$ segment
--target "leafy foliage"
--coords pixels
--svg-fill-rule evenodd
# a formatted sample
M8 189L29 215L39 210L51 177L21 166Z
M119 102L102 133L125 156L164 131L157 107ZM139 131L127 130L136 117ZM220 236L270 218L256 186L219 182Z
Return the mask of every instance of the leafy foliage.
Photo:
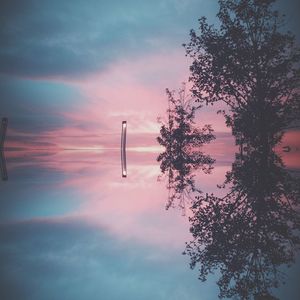
M229 192L222 198L217 197L213 194L204 196L200 194L192 206L193 215L190 219L191 225L190 231L195 239L187 245L186 252L191 258L191 269L198 265L200 269L199 279L206 280L208 274L218 269L221 274L218 284L220 288L220 297L236 297L240 299L275 299L270 292L272 288L277 287L285 278L278 268L283 264L291 264L294 260L294 256L300 245L300 219L299 215L300 203L300 179L292 176L289 172L283 168L282 161L270 148L266 151L248 146L248 151L246 155L238 156L226 178L225 186L229 186Z
M167 174L168 178L168 183L167 187L170 192L168 202L166 207L168 208L174 204L176 198L179 202L179 207L184 208L186 199L193 199L192 194L196 191L201 192L195 186L193 171L200 169L207 174L211 171L214 160L209 156L200 151L200 147L204 144L209 142L214 139L213 131L210 125L206 125L201 129L195 126L194 120L196 110L200 107L191 105L191 100L188 100L185 94L185 87L179 91L179 97L175 97L173 92L166 90L168 97L169 108L167 111L168 118L167 122L163 123L160 130L160 135L157 139L158 143L164 147L165 151L159 154L157 161L160 162L160 168L163 174Z
M222 101L228 105L231 111L238 115L245 107L262 111L263 115L276 113L281 118L280 128L286 128L290 122L299 117L300 108L299 99L299 67L300 51L295 45L295 40L292 33L282 33L283 19L278 12L272 9L273 0L219 0L220 8L218 15L221 24L218 29L208 24L205 17L199 19L200 36L192 29L190 33L190 42L185 46L187 54L193 58L193 62L190 68L192 74L190 79L193 83L192 93L202 102L212 104L218 101Z
M222 198L216 196L199 194L192 205L191 230L194 240L187 245L186 252L191 258L191 268L199 266L201 280L206 280L209 273L220 270L221 276L218 282L221 298L227 297L241 299L276 299L271 293L271 289L278 286L285 278L279 271L279 267L284 264L290 265L300 245L300 203L299 178L291 175L284 167L280 158L272 149L280 142L283 132L300 116L299 75L300 52L291 33L282 31L284 23L283 17L271 7L275 0L219 0L220 8L218 15L220 22L220 28L208 25L204 17L199 20L200 35L191 29L189 44L185 45L187 54L193 58L190 79L193 83L192 93L201 103L212 104L219 101L226 103L229 108L230 114L223 113L240 149L222 187L230 191Z

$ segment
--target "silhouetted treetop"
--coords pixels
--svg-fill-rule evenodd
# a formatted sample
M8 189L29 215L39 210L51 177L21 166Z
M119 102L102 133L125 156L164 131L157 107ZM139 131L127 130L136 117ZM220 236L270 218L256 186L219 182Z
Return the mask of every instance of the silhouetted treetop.
M207 24L206 18L202 17L199 21L200 35L192 29L190 33L190 42L185 46L187 54L193 58L193 62L190 68L191 72L190 79L193 83L192 93L202 102L212 104L217 101L223 101L234 111L250 104L258 105L265 109L273 105L277 113L285 116L287 122L296 117L299 112L299 68L297 64L300 58L299 48L295 47L295 40L293 34L283 32L283 17L271 7L274 1L268 0L219 0L220 8L218 15L220 23L219 28Z

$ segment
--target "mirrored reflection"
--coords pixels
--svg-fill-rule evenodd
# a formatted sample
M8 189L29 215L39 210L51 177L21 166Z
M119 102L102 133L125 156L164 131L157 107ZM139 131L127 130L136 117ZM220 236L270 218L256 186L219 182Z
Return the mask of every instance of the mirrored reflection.
M218 186L221 196L217 192L207 193L194 183L195 170L202 169L206 174L212 170L214 160L194 148L213 139L212 130L206 126L201 130L192 128L191 123L195 109L188 106L186 110L182 103L169 93L169 102L174 106L168 109L168 122L162 125L158 142L166 149L158 157L161 171L168 179L167 188L169 192L167 207L174 206L174 202L184 210L187 198L191 207L190 228L193 240L187 244L185 252L190 258L190 267L199 269L199 279L205 281L210 273L220 274L217 284L219 288L219 297L224 298L249 299L278 299L272 295L272 291L284 282L285 275L281 267L289 266L294 262L296 253L300 246L300 179L299 172L285 168L282 159L274 148L282 139L284 126L286 121L277 111L258 106L247 105L227 118L227 124L231 127L239 150L223 184ZM291 150L291 146L284 146L281 151L286 152Z
M215 139L212 128L207 124L202 128L196 127L194 123L195 113L198 107L192 105L192 99L186 98L184 86L179 92L178 96L173 92L167 90L168 100L169 107L167 111L167 120L161 122L160 136L156 139L164 148L164 152L160 153L156 160L160 163L160 168L163 175L159 178L167 177L167 188L169 192L166 208L177 205L184 211L186 206L186 202L190 203L193 199L195 192L200 192L199 188L195 186L195 171L200 169L206 174L210 173L213 168L214 159L205 154L201 150L201 146Z
M194 240L187 245L186 252L191 258L191 268L199 268L200 273L199 278L203 281L207 279L209 273L214 272L220 274L218 283L221 298L250 299L276 299L274 289L284 282L283 266L291 265L300 246L299 187L299 173L286 169L275 149L279 145L284 132L299 125L299 53L294 36L284 28L283 16L272 7L273 1L219 1L220 9L217 16L220 22L220 28L208 24L205 17L199 19L199 34L192 30L190 34L191 39L186 48L186 52L192 59L191 71L192 91L199 101L207 104L222 103L227 106L228 114L224 112L227 125L232 129L239 151L221 189L226 192L224 196L220 196L215 193L198 195L191 207L190 228ZM281 150L289 153L292 146L288 145Z
M192 269L197 265L200 271L200 279L205 280L208 274L216 269L220 270L221 275L218 281L221 297L230 297L237 296L244 299L271 299L270 289L277 287L284 280L284 276L280 271L279 267L284 264L289 264L293 263L296 251L300 246L299 232L300 228L299 207L299 177L295 176L285 169L280 158L271 148L265 149L255 148L248 144L246 153L238 154L231 171L227 173L224 185L230 186L229 191L222 199L212 194L198 197L192 206L193 215L190 219L191 225L190 231L195 239L187 245L186 253L190 255Z
M231 126L240 150L232 167L231 171L227 172L225 183L219 188L227 188L228 192L223 198L212 194L204 196L200 194L191 207L193 215L190 219L191 226L190 231L195 239L187 245L186 252L191 257L190 268L198 266L200 272L199 279L205 281L209 273L217 270L221 273L218 282L221 297L245 299L276 299L272 294L272 290L284 282L284 275L281 271L281 266L292 264L300 244L299 191L300 182L298 174L290 171L285 168L281 159L274 151L275 145L281 140L282 132L275 130L280 127L281 120L275 112L270 119L266 118L266 114L247 108L231 117Z
M91 299L105 291L105 298L110 299L176 299L177 295L187 295L192 299L198 299L199 288L197 279L187 267L181 252L182 245L188 238L188 223L186 219L165 213L163 205L166 194L164 184L157 182L159 167L155 160L157 153L127 150L127 157L130 162L130 174L125 181L120 175L119 149L103 151L6 151L6 158L10 179L8 183L0 186L1 209L0 214L0 248L1 272L0 289L5 295L4 299L44 299L49 293L59 299L65 291L74 288L74 282L79 282L74 299ZM182 278L180 287L174 288L179 278ZM115 288L116 284L121 287L121 292ZM18 296L14 297L17 286ZM83 284L89 287L82 290ZM61 287L62 280L66 288ZM145 286L145 292L139 288ZM30 296L36 292L36 296Z

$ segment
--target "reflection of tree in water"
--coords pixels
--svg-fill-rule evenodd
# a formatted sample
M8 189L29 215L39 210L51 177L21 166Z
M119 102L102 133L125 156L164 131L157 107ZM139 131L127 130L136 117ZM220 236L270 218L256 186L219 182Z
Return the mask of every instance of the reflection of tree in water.
M168 177L168 182L167 187L169 191L168 201L166 207L168 208L178 202L179 207L184 209L186 200L192 200L194 192L201 192L195 186L194 171L200 169L207 174L211 171L214 160L209 156L199 150L202 145L209 142L214 139L213 131L209 125L205 125L202 129L195 127L194 123L195 113L198 107L193 106L191 102L193 100L188 100L185 94L184 88L179 91L179 97L175 98L173 93L167 90L169 104L168 115L168 119L165 123L161 121L162 125L160 131L160 135L157 139L160 145L164 147L165 151L160 154L157 159L160 163L161 172Z
M300 178L285 168L281 159L274 151L274 147L281 141L283 121L280 115L272 112L272 118L267 117L265 111L256 110L250 105L245 107L229 118L230 125L240 149L230 172L227 172L224 185L219 188L229 189L225 196L219 197L214 194L204 196L199 194L191 207L192 213L190 231L195 239L187 245L185 253L191 257L190 268L198 266L200 273L199 277L203 282L209 274L219 269L220 277L217 283L220 289L220 297L234 297L238 299L277 299L270 294L272 289L278 287L284 280L284 275L279 268L284 265L292 265L296 252L300 247Z
M197 147L209 142L214 138L210 127L206 126L200 130L192 126L196 108L192 107L190 103L183 101L182 94L179 99L175 99L173 94L168 91L170 105L168 112L168 121L162 124L158 141L166 150L156 159L161 162L161 170L168 178L168 188L170 192L167 204L167 208L178 201L179 207L184 208L186 199L190 199L192 215L189 219L191 224L190 230L194 238L192 242L188 243L185 252L191 257L191 268L198 266L201 280L206 280L208 274L217 270L221 271L218 282L221 297L235 297L239 299L276 299L271 294L272 289L278 287L284 278L284 274L280 271L280 266L292 264L296 252L300 245L300 220L299 216L300 202L300 179L292 176L289 171L285 169L280 157L274 152L274 146L281 140L281 131L272 130L283 125L281 119L276 113L268 122L271 127L243 127L248 121L250 114L261 125L265 116L246 106L241 110L239 115L230 118L232 129L241 150L232 166L231 171L227 173L223 188L228 190L227 194L222 198L212 194L204 196L194 182L194 170L201 169L208 174L212 168L213 160L208 156L199 151Z
M247 145L248 153L242 156L238 155L236 160L233 164L232 169L226 176L225 186L230 185L228 194L221 198L212 194L205 197L200 195L192 206L193 215L190 219L191 229L194 239L186 248L186 253L190 255L192 269L199 263L200 271L200 279L205 280L208 274L216 269L220 270L221 276L218 282L221 297L230 297L237 296L241 299L273 299L270 294L270 289L278 286L283 278L278 267L284 264L291 264L294 259L295 251L299 248L300 242L299 235L300 227L299 208L300 204L299 197L299 178L293 178L288 171L284 169L281 160L270 148L264 151Z
M198 132L193 132L183 120L191 121L195 109L185 110L170 96L170 101L175 107L170 113L169 122L162 126L159 141L166 149L158 158L161 163L161 171L169 176L169 190L174 191L168 199L168 207L177 199L182 200L185 194L190 196L192 215L189 219L194 240L187 244L185 253L191 257L191 268L199 266L201 280L206 280L209 273L219 270L220 276L218 283L220 290L220 297L243 299L277 299L270 293L284 280L284 274L280 272L281 266L292 264L296 253L300 246L300 179L285 168L279 156L275 153L274 148L281 140L283 131L296 125L295 121L300 116L299 71L300 52L291 33L284 33L282 29L283 20L279 13L272 8L273 0L219 0L220 8L218 15L219 29L209 25L204 17L199 20L200 35L192 29L190 42L186 45L186 51L193 61L191 68L192 93L199 103L213 104L218 101L226 104L228 111L223 113L240 149L232 168L227 174L223 188L229 191L224 197L199 192L192 175L193 170L201 166L208 173L212 166L212 160L201 153L199 159L195 158L189 141L203 143L208 142L212 139L210 127L205 127Z
M200 194L192 204L191 230L194 240L187 245L186 252L191 258L191 267L199 266L201 280L205 280L210 272L220 270L219 284L221 297L235 297L239 299L276 299L271 294L271 290L279 285L283 278L279 270L281 265L292 264L296 250L300 247L299 186L299 179L292 176L284 167L280 158L274 151L274 146L280 142L283 131L295 124L294 120L300 116L299 73L299 49L295 45L295 40L292 34L282 32L283 18L272 7L274 0L219 0L220 8L218 15L219 28L209 25L204 17L199 20L199 35L192 29L190 42L186 45L187 54L194 60L191 67L192 93L202 103L213 104L220 101L226 104L230 114L223 112L240 149L232 168L227 174L224 186L230 191L222 198L213 194L204 196Z

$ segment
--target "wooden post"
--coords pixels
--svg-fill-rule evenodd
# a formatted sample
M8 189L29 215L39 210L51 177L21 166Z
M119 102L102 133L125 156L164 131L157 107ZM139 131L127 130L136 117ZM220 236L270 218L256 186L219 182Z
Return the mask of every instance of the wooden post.
M4 153L0 148L0 164L1 178L3 181L7 181L8 180L8 176L6 167L6 163Z
M4 149L4 142L5 140L7 127L8 123L8 119L6 118L2 118L1 124L0 137L0 149Z

